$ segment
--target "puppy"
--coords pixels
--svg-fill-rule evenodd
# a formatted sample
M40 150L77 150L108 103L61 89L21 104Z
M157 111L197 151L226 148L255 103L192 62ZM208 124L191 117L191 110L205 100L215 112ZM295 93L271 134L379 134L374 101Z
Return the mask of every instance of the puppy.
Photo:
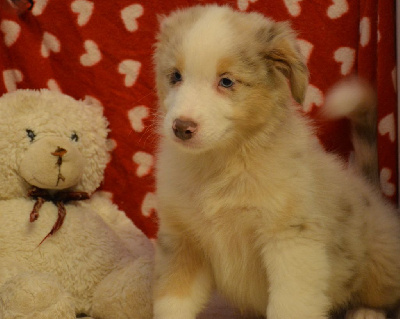
M394 209L382 199L375 187L333 155L325 152L315 138L312 126L300 113L292 100L302 103L308 83L308 70L295 45L295 35L287 23L277 23L256 13L238 13L229 8L210 5L176 11L162 21L154 56L160 111L160 141L156 171L159 221L154 296L154 319L194 319L207 302L212 290L217 289L242 311L275 319L324 319L334 312L349 308L348 318L385 318L385 312L396 308L400 300L400 223ZM365 139L372 126L365 125L361 131L354 130L359 139Z

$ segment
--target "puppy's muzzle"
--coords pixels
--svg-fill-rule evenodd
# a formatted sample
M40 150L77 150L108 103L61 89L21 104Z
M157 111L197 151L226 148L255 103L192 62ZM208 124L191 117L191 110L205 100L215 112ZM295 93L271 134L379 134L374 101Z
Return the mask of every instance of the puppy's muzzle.
M176 137L177 137L182 140L187 140L192 138L196 132L197 128L197 123L196 123L192 121L188 121L179 119L175 119L172 126L173 131Z

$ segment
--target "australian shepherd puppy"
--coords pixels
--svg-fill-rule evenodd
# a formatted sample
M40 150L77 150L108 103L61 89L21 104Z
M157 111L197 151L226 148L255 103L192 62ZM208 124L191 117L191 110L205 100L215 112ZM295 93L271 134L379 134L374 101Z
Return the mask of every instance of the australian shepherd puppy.
M157 187L159 221L154 296L154 319L194 319L207 302L212 290L217 289L241 310L272 319L326 319L333 312L349 309L347 318L385 318L385 313L396 308L400 300L400 223L395 211L380 195L376 187L355 170L347 167L335 156L324 151L317 140L309 122L301 113L293 100L302 103L308 83L308 70L296 47L295 35L287 23L277 23L257 13L238 13L229 8L210 5L176 11L162 20L154 57L160 110L160 128L161 139L158 152ZM354 126L354 136L364 145L374 144L373 124L367 121ZM373 112L367 107L363 110L354 109L350 114L367 118L366 112ZM368 176L374 165L364 160L362 169Z

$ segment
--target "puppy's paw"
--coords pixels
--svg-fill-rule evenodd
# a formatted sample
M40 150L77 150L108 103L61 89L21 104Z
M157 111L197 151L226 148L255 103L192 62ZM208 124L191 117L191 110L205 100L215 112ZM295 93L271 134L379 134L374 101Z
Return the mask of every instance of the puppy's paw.
M365 308L360 308L355 310L351 310L346 313L346 319L386 319L386 313L382 311Z

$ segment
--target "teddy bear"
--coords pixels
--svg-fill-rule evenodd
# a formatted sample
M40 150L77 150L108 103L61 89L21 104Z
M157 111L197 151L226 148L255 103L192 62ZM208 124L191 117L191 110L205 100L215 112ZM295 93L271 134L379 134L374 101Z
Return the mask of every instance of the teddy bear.
M112 144L108 138L108 123L99 104L76 100L62 93L43 89L39 90L19 90L4 94L0 100L0 319L74 319L78 317L101 319L143 319L152 318L151 294L151 282L153 263L153 244L112 201L109 193L97 190L103 180L105 167L109 161Z

